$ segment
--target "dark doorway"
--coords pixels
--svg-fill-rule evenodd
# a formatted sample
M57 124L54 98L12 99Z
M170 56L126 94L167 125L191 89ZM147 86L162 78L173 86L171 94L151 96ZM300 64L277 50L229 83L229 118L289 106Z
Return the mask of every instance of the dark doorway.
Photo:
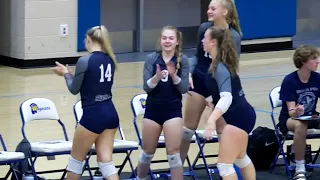
M212 0L202 0L200 1L201 3L201 23L206 22L208 21L207 12L209 4L211 1Z

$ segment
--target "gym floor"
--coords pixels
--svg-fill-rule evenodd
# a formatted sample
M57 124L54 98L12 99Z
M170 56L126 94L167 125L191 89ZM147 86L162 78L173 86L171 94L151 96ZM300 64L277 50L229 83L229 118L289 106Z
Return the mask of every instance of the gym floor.
M50 68L24 69L24 70L8 67L0 66L0 117L1 121L0 132L2 134L8 149L14 151L18 143L22 140L21 129L21 119L19 113L19 105L25 100L30 98L41 97L49 98L56 104L61 120L65 123L68 133L69 138L72 139L75 125L75 118L73 112L73 105L79 99L79 95L75 96L68 92L64 79L53 74ZM271 109L268 96L269 91L276 86L280 85L285 75L295 70L292 60L293 50L269 52L242 54L240 60L240 74L244 90L248 101L255 107L257 114L257 120L256 127L261 126L273 128L269 113ZM119 68L115 76L115 81L113 91L114 96L113 100L120 116L121 124L127 140L137 140L132 121L133 116L130 105L131 98L136 94L143 93L142 84L143 58L132 55L128 57L121 56L125 59L130 59L131 62L120 63ZM58 123L48 121L42 122L36 121L27 125L27 135L30 141L58 139L64 138ZM40 158L36 165L36 170L44 170L65 168L68 160L68 156L62 156L53 161L49 161L45 158ZM284 167L276 167L274 176L266 172L258 172L258 179L264 179L273 177L275 179L286 179ZM206 146L205 153L217 153L218 144L211 144ZM160 149L156 151L155 159L162 158L166 158L165 149ZM192 161L198 151L197 145L193 144L189 152ZM317 150L320 144L319 140L309 140L307 144L311 144L313 150ZM131 157L134 166L136 166L140 150L132 153ZM55 179L59 177L60 173L44 175L46 178ZM165 162L163 165L153 165L152 168L156 169L169 168ZM121 155L114 155L114 162L121 163L122 158ZM0 167L0 178L7 172L7 168ZM91 157L91 166L96 166L95 157ZM310 179L315 179L316 174L320 175L317 168ZM217 159L211 158L207 163L215 163ZM123 171L130 171L128 164ZM203 129L203 123L201 123L199 129ZM132 62L132 59L140 60L136 62Z

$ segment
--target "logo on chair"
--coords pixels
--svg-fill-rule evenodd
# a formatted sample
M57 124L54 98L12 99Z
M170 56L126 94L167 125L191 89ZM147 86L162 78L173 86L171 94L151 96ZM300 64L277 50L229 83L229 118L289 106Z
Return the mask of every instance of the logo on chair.
M37 104L33 103L30 104L31 112L33 114L35 114L43 110L50 110L50 107L41 107L39 108Z
M146 107L146 99L142 98L139 100L143 109L144 108Z

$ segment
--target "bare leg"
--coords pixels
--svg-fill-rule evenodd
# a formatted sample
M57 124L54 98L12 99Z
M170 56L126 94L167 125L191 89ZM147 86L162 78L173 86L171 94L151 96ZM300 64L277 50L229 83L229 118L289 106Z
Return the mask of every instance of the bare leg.
M191 141L191 138L194 134L191 132L196 130L198 126L201 116L206 105L204 97L194 92L189 92L192 96L188 96L186 101L184 113L183 119L184 117L184 125L183 132L180 149L180 153L182 164L185 160L187 156Z
M92 132L83 127L80 123L75 130L71 155L67 169L68 169L67 178L65 179L70 180L79 180L81 176L82 172L82 168L80 170L80 163L82 167L82 163L85 159L94 142L95 142L99 135ZM77 173L73 172L72 171L78 171ZM72 169L72 170L71 172L70 169Z
M138 169L137 167L138 174L137 172L138 179L145 179L147 175L150 168L150 163L157 148L159 137L161 133L162 129L162 126L153 121L148 119L144 119L143 121L142 134L142 142L143 140L142 149L143 149L141 154L139 158Z
M97 161L99 165L100 170L105 179L112 180L119 180L118 171L113 164L112 159L113 151L114 137L117 130L118 129L108 129L101 133L97 140L95 144L96 145L97 157Z
M223 179L224 180L238 180L237 175L234 170L233 165L236 161L237 158L243 158L240 156L244 156L244 155L246 151L248 138L248 134L244 131L243 130L231 125L226 125L222 133L221 140L219 143L219 151L218 164L219 172ZM256 178L254 167L251 162L251 164L245 166L242 171L245 172L244 176L247 177L243 179L250 180L255 180Z
M174 180L183 180L183 168L180 156L180 146L182 134L182 125L183 123L181 118L173 118L173 119L166 121L163 126L164 135L166 140L165 143L166 143L166 147L168 158L171 174L171 179Z

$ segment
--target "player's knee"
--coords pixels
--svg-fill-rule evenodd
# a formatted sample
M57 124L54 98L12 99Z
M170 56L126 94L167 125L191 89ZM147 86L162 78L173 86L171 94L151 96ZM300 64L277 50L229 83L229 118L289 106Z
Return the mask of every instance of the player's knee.
M241 168L241 169L246 167L247 166L252 162L248 155L247 154L243 157L245 158L240 159L236 159L235 161L235 165L240 168Z
M188 128L184 126L183 127L183 134L182 135L184 140L189 141L191 141L193 136L195 132L195 131Z
M67 168L66 170L78 175L81 175L83 171L83 161L79 161L75 159L71 156L70 155L68 163Z
M167 156L169 164L169 165L171 169L176 168L182 167L182 162L180 157L180 153L174 153L176 154L168 155Z
M113 175L118 173L118 171L114 165L112 161L110 162L105 162L107 163L102 162L98 162L98 165L102 175L103 175L104 178L107 178Z
M154 156L154 154L149 154L145 153L142 149L140 156L139 157L139 163L148 164L150 164Z
M217 166L217 167L219 171L220 176L223 177L228 176L236 172L235 171L233 164L218 163Z
M307 130L308 124L306 122L302 121L293 120L290 118L289 118L286 124L287 128L291 131L295 132L299 131L298 132L300 131L303 132Z

